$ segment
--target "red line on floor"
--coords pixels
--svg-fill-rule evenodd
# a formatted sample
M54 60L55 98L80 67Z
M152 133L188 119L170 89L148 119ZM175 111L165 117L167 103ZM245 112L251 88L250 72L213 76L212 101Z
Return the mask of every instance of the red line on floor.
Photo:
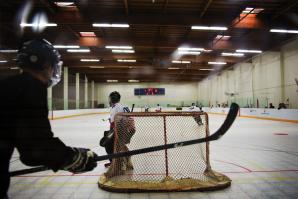
M294 170L288 169L290 170L270 170L256 171L251 171L254 172L266 172L264 173L269 172L298 172L298 169L292 169Z
M230 164L243 169L247 171L245 172L252 172L252 170L250 170L250 169L240 165L230 162L219 160L214 160L216 161L225 163Z

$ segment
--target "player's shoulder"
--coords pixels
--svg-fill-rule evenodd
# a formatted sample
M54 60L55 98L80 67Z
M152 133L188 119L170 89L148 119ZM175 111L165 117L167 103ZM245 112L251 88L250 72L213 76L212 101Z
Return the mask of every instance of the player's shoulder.
M120 110L118 111L125 112L130 112L130 111L127 105L121 104L119 103L118 109Z
M26 83L26 82L23 77L24 76L20 74L18 75L11 76L0 80L0 89L3 95L3 93L7 92L5 91L9 92L13 91L13 93L17 93L17 91L22 90L23 90L23 88Z
M115 106L112 107L112 111L113 110L116 112L128 112L130 111L126 111L130 109L126 106L120 103L117 103L113 105Z
M16 82L21 80L22 79L22 75L12 75L14 76L9 76L4 78L0 80L0 84L3 85L10 85Z

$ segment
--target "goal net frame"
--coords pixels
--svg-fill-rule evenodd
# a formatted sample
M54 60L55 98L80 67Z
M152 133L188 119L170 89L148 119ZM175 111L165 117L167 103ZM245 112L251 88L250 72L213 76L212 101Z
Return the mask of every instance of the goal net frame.
M203 180L190 176L177 179L172 177L169 171L169 160L168 153L170 149L163 150L164 154L164 162L165 170L163 174L164 175L163 179L155 180L146 180L132 179L134 161L129 165L130 158L117 158L112 160L112 164L106 172L101 175L98 183L99 187L105 190L113 192L160 192L183 191L209 191L222 189L231 186L231 179L224 175L213 170L210 165L209 142L198 144L203 147L204 165L199 165L199 167L204 167L204 168L200 175L205 179ZM129 150L129 145L131 137L134 137L134 133L130 133L127 140L123 142L123 131L129 131L135 127L134 121L138 118L162 118L163 134L163 138L164 144L169 144L168 139L168 129L167 118L175 117L178 118L190 118L195 122L205 135L205 137L209 137L209 122L207 113L203 112L145 112L147 113L139 112L132 113L119 113L115 116L114 153ZM122 172L122 163L125 162L125 167L130 167L131 172L127 174L127 171ZM123 125L123 119L124 117L127 125ZM142 165L145 167L149 167L153 165ZM132 156L136 158L141 155ZM151 175L150 173L142 175Z

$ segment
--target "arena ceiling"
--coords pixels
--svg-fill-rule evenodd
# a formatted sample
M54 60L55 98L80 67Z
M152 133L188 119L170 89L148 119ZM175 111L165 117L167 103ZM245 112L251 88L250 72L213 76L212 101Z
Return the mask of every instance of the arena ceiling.
M17 49L21 42L38 37L47 39L55 45L72 45L75 49L59 49L65 65L71 73L79 73L97 82L107 82L107 80L116 80L120 82L136 81L145 82L157 82L200 81L209 75L229 68L237 62L247 60L261 51L274 50L279 50L280 46L297 35L289 33L278 33L271 29L298 30L298 0L292 0L106 0L56 1L38 0L32 1L11 0L1 1L0 8L0 73L11 73L16 66L15 61L16 54L13 50ZM26 27L38 24L47 23L53 25L48 27ZM87 52L68 52L79 49ZM258 50L251 52L244 52L240 50Z

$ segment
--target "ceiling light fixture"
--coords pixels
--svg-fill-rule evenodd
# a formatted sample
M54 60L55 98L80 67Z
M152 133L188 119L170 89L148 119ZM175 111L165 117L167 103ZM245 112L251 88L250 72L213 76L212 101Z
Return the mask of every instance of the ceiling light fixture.
M119 59L116 61L121 62L132 62L130 63L136 62L136 60L132 60L124 59Z
M116 28L127 28L130 26L127 24L116 24L102 23L93 23L92 26L95 27L105 27L109 28L107 27Z
M97 59L80 59L81 62L99 62L101 60Z
M105 48L110 49L131 49L134 47L130 46L105 46Z
M80 46L76 45L54 45L54 48L60 49L64 49L73 48L71 49L76 48L80 48Z
M135 51L133 50L122 50L114 49L113 48L112 53L135 53Z
M86 53L90 52L90 49L67 49L67 52L74 53Z
M181 64L188 64L192 62L189 61L185 61L177 60L173 60L172 63Z
M237 50L236 51L236 52L241 53L262 53L262 51L260 50L251 50L243 49L239 49Z
M167 69L172 70L176 70L181 68L175 67L170 67Z
M118 82L118 80L107 80L108 83L113 83Z
M141 82L138 80L128 80L128 82L133 83Z
M57 6L62 7L72 6L74 3L75 2L54 2Z
M217 35L215 38L216 40L221 39L222 40L226 40L230 39L231 36L225 35Z
M58 25L55 23L21 23L20 26L23 27L54 27Z
M195 48L185 47L182 47L178 48L178 51L203 51L206 49L202 48Z
M208 62L209 65L226 65L228 63L224 62Z
M285 33L298 34L298 30L293 30L279 29L270 29L270 32L279 33Z
M238 57L242 57L245 55L242 53L228 53L224 52L220 54L223 56L231 56Z
M249 14L247 13L252 14L257 14L264 10L263 8L257 8L247 7L241 12L244 14Z
M8 50L0 50L0 53L15 53L19 51L17 50L10 50L6 49Z
M222 30L223 31L229 29L227 27L213 26L192 26L191 29L196 30Z
M82 37L96 37L96 36L94 32L79 32Z
M200 69L198 70L205 71L213 71L215 69Z

